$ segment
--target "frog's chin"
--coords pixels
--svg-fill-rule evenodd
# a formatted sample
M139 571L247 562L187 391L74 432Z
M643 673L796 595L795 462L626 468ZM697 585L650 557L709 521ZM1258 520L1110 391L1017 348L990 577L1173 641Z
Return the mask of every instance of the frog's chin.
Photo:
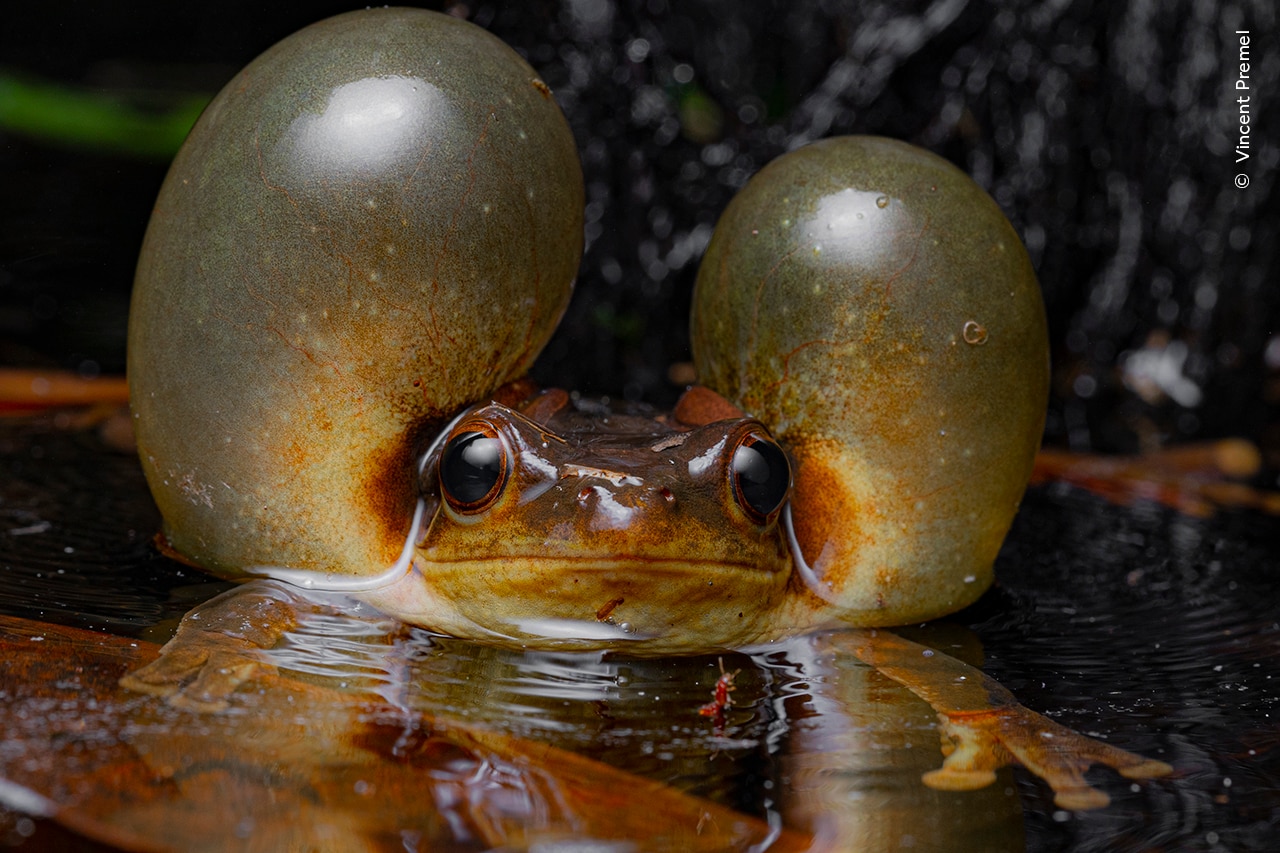
M578 619L543 618L513 621L505 624L489 625L475 622L455 624L451 634L502 646L546 650L587 651L611 650L642 653L646 651L670 650L669 638L641 633L628 623L619 624Z
M788 574L735 565L681 561L565 561L561 564L486 560L418 566L390 585L360 593L359 598L403 621L449 635L507 646L565 650L611 649L632 654L690 653L746 646L794 632L795 628L780 628L780 617L788 608Z

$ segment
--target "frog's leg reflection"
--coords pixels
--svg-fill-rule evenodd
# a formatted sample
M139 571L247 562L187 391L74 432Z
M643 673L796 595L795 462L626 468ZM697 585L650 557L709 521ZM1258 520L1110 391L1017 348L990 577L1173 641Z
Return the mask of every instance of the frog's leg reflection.
M778 713L786 720L787 738L779 756L782 783L780 803L785 824L813 834L817 850L887 851L905 849L1018 853L1027 849L1020 801L1009 769L1000 771L1001 783L970 792L941 791L920 784L921 775L938 766L936 717L929 705L844 649L833 633L816 633L784 640L781 656L772 645L768 654L755 656L759 666L785 670L778 674Z
M884 630L847 631L827 634L827 642L848 651L927 702L939 715L945 740L943 767L923 774L924 784L939 790L971 790L991 784L998 769L1018 762L1050 785L1060 808L1089 809L1106 806L1109 796L1089 785L1082 774L1093 764L1108 765L1128 779L1148 779L1166 775L1173 769L1166 763L1145 758L1076 733L1020 705L1009 691L970 665Z
M166 697L170 705L195 711L214 712L227 708L228 699L241 684L262 673L274 673L275 668L266 653L288 632L297 627L300 611L324 609L324 605L319 599L303 598L298 591L276 581L255 580L245 583L206 602L184 616L173 638L165 644L158 659L120 679L120 685L128 690Z

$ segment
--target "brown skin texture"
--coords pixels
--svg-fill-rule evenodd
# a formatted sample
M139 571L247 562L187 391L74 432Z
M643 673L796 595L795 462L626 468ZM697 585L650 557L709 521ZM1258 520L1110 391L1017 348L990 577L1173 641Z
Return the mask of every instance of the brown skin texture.
M441 445L452 437L477 433L498 439L504 449L503 475L493 493L477 504L452 502L438 453L427 463L423 491L442 496L440 506L417 548L413 572L391 586L362 594L362 599L400 619L450 633L507 644L586 649L615 647L646 654L739 646L796 630L779 624L810 627L810 620L792 618L792 564L779 517L791 478L785 467L776 476L778 502L764 515L754 514L735 486L734 458L742 444L775 443L762 423L744 416L719 396L698 387L671 415L611 410L591 401L575 405L559 388L544 392L514 407L490 403L474 407L450 428Z
M691 336L700 381L769 425L794 456L797 486L792 506L797 542L815 574L812 589L828 603L824 611L854 625L891 625L935 618L972 603L991 583L991 566L1021 498L1042 430L1048 387L1048 350L1043 303L1026 251L993 201L963 173L934 155L897 141L870 137L843 137L818 142L777 159L756 175L725 210L702 263L694 298Z
M179 154L160 194L141 254L130 320L129 379L140 456L173 548L206 569L231 577L257 566L282 566L338 576L379 575L402 554L416 501L414 458L448 416L527 370L555 327L569 298L581 253L583 190L576 150L564 118L531 68L503 43L474 25L422 10L375 8L322 21L282 41L245 68L210 105Z

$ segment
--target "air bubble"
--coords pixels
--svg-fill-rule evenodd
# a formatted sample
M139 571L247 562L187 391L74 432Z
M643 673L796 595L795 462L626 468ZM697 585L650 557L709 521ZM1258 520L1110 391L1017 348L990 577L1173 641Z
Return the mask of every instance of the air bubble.
M988 332L986 327L975 321L971 320L965 323L963 329L963 338L966 343L972 345L982 345L988 340Z
M887 195L881 195L876 198L875 202L878 208L883 209L888 207L890 200Z

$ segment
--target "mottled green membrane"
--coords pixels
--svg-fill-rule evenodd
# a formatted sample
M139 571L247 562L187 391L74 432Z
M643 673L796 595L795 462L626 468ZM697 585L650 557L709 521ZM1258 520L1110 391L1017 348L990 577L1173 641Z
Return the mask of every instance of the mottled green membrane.
M129 378L140 456L172 547L194 563L226 575L272 565L348 577L382 574L402 553L416 503L414 458L425 436L450 414L526 370L558 322L570 294L582 250L582 179L573 139L551 95L530 67L499 40L469 23L422 10L373 8L324 20L278 43L238 74L212 102L176 158L158 199L140 257L130 318Z
M973 181L943 159L905 143L873 137L842 137L807 145L772 162L750 181L723 213L700 269L691 325L698 378L768 424L792 452L797 468L792 510L796 540L813 571L808 589L845 622L886 626L936 617L972 602L990 584L992 564L1022 495L1042 430L1048 388L1048 347L1042 298L1026 252L999 208Z

